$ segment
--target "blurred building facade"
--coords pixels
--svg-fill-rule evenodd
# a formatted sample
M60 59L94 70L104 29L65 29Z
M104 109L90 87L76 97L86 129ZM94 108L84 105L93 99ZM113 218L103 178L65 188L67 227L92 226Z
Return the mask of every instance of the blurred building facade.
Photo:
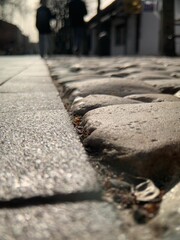
M145 0L143 1L139 0L135 0L136 4L134 9L131 9L129 4L126 10L125 2L128 4L133 1L120 0L116 0L107 7L105 9L101 10L99 14L95 16L88 22L88 26L91 45L90 46L90 55L98 54L101 55L136 55L134 54L143 55L161 55L161 22L162 0ZM180 0L175 0L175 36L168 36L175 38L175 44L176 54L180 55Z
M22 33L19 28L15 25L5 21L1 20L0 21L0 55L11 55L28 54L32 54L37 53L37 44L32 43L30 42L28 37L22 34Z

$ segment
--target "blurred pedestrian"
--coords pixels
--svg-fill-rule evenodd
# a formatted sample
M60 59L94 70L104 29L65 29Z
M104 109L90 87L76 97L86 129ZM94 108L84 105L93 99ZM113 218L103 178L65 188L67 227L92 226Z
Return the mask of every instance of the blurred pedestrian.
M73 53L78 55L82 53L83 49L83 42L85 25L84 16L87 15L87 10L85 2L81 0L70 0L69 5L68 3L69 15L70 23L72 30L72 39L73 49Z
M52 31L51 28L50 23L52 19L55 19L55 15L52 14L50 10L47 6L47 0L40 0L40 6L37 10L36 15L36 26L38 30L39 34L39 45L40 55L43 59L45 57L49 54L51 54L51 47L52 45L51 40L52 42L51 35Z

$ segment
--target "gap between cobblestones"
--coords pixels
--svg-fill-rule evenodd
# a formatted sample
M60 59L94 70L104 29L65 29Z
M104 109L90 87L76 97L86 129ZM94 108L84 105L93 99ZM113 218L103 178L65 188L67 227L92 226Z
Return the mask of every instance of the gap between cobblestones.
M139 202L132 193L132 187L134 183L133 181L138 181L138 177L126 174L119 171L118 166L108 164L107 162L103 162L100 155L96 151L96 150L92 152L92 149L89 149L84 146L85 150L87 154L91 165L95 170L97 174L103 190L102 200L111 204L115 206L118 211L129 210L131 213L134 220L137 224L145 224L155 217L159 213L160 207L162 200L163 195L165 194L165 189L164 191L165 186L161 186L159 196L152 201ZM57 88L59 92L59 96L63 102L64 105L69 115L81 142L83 142L83 139L87 137L88 133L84 131L83 127L81 127L81 120L82 120L80 116L72 116L70 109L71 103L68 98L64 95L64 91L63 86L56 85L56 79L51 78Z

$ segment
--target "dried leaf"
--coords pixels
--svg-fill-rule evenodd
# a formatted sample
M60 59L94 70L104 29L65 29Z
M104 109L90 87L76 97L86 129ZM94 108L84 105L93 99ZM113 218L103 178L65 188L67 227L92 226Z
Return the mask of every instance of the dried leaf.
M132 187L132 192L134 196L135 196L137 201L148 202L153 200L159 196L160 195L160 191L154 184L151 180L147 180L137 185Z

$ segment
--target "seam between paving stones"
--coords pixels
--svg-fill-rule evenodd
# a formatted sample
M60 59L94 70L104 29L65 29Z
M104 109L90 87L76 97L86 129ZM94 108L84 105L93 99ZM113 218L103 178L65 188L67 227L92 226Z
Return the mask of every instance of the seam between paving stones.
M30 65L25 68L22 68L24 69L20 71L16 74L6 79L4 82L0 83L0 86L4 85L5 83L16 77L27 69L28 69ZM32 65L32 64L31 63L31 65Z
M78 203L87 201L90 202L102 202L103 200L100 192L94 192L96 191L92 192L79 192L67 194L55 194L51 196L37 196L29 198L15 198L8 201L6 200L2 201L1 199L0 204L0 209L7 208L5 209L22 208L34 206L45 205L51 205L69 203Z

